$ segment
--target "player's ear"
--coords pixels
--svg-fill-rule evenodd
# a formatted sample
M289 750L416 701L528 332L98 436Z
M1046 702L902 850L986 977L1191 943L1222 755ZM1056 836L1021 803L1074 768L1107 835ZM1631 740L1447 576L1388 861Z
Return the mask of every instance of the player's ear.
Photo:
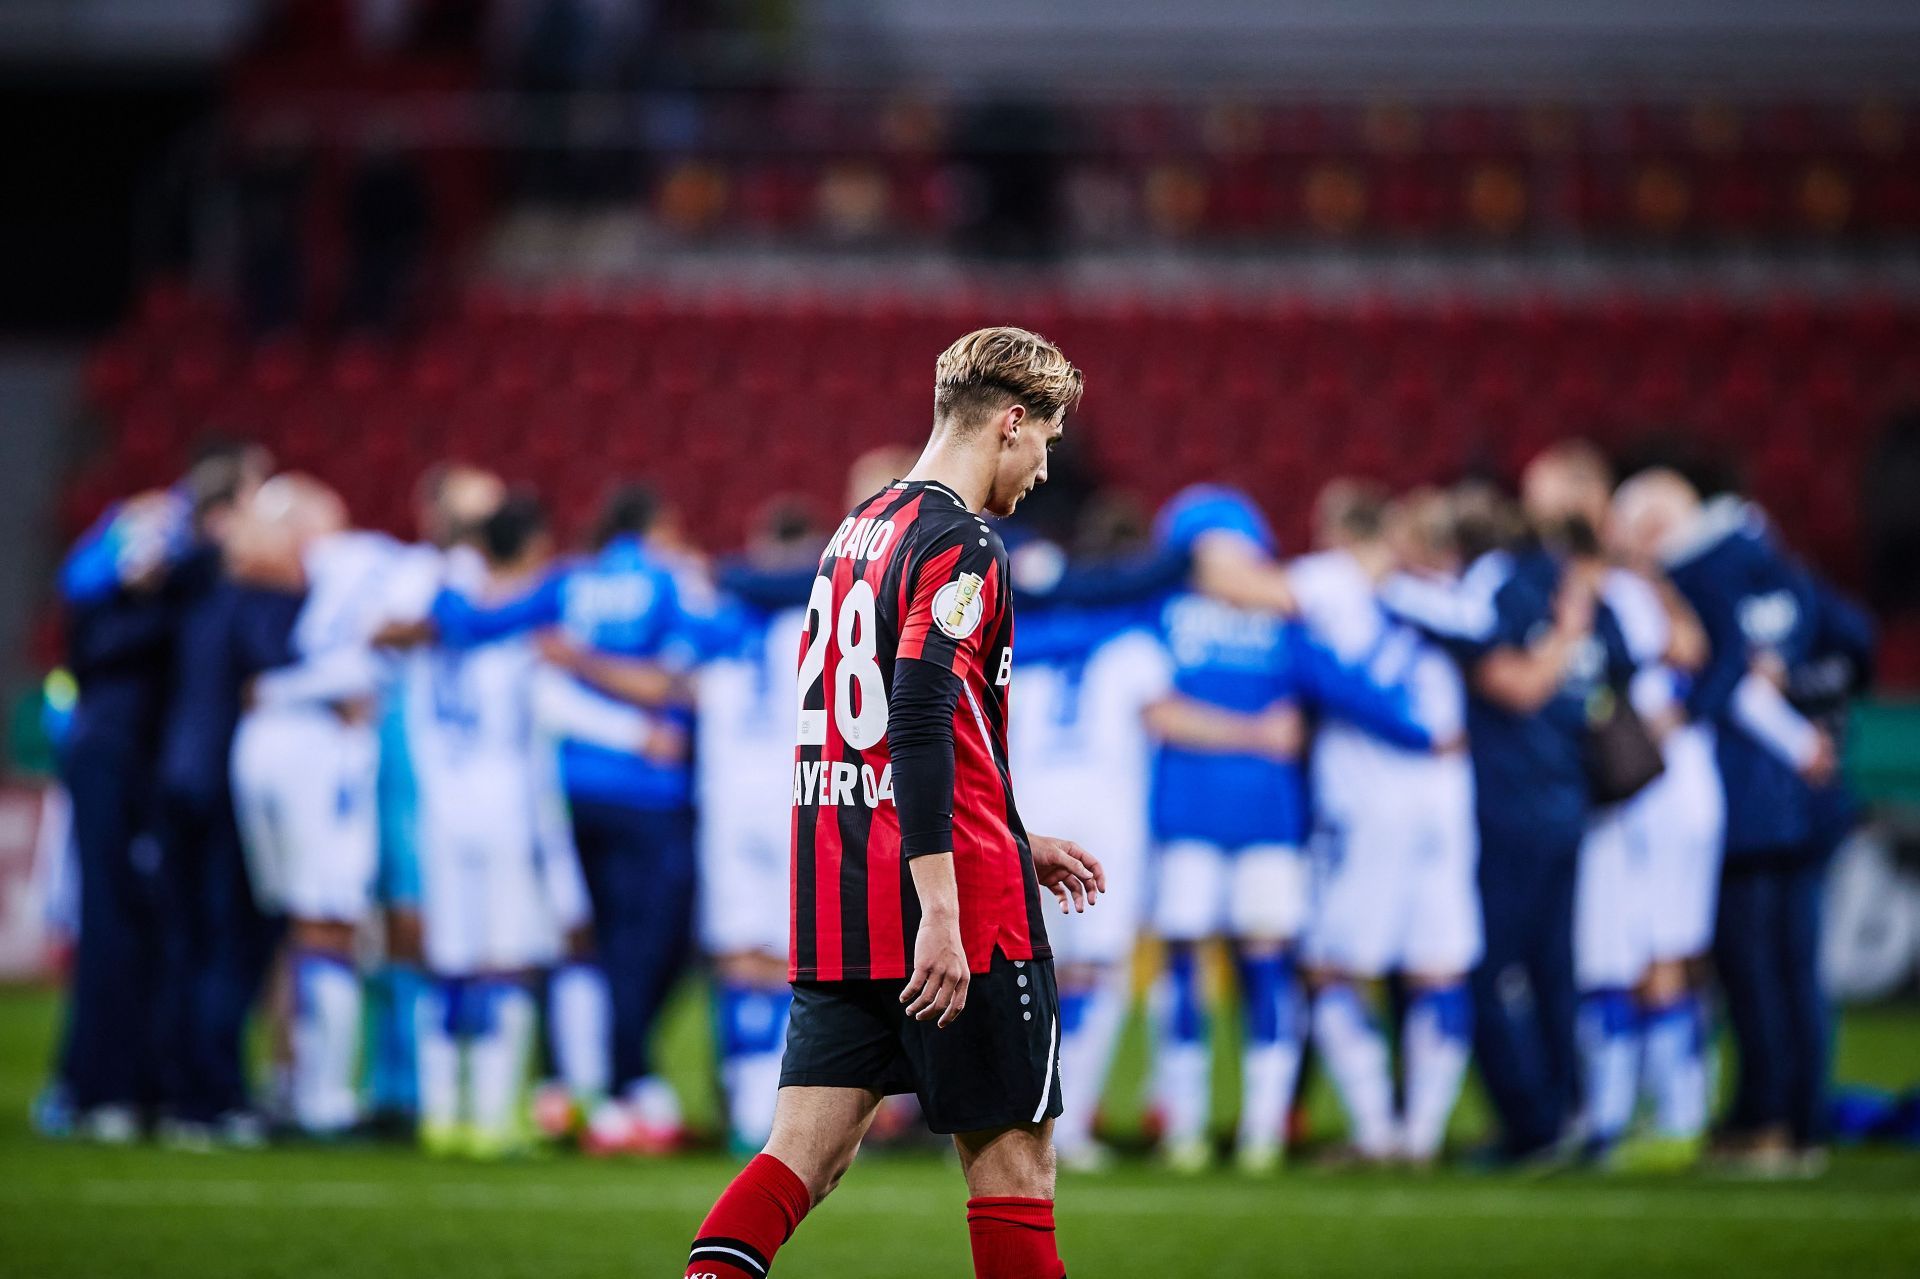
M1028 412L1022 404L1014 403L1001 416L1001 433L1004 444L1011 445L1017 442L1021 425Z

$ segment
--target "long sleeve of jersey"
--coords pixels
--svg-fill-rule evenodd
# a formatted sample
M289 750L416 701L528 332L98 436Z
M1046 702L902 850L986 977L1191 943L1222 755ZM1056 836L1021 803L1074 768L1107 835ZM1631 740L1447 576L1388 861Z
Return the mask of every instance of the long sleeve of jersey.
M1790 767L1800 769L1810 761L1818 747L1818 729L1793 707L1773 683L1757 674L1749 673L1738 682L1728 706L1731 720Z
M555 738L577 741L616 751L634 752L645 737L651 724L650 718L637 708L593 692L569 676L549 666L542 666L533 674L532 701L534 716L541 731Z
M902 856L908 858L952 851L955 768L954 716L963 690L962 678L945 666L932 661L908 658L896 661L887 730L893 774L894 797L900 823Z
M347 646L261 675L255 682L255 697L263 704L281 705L338 703L373 695L379 688L385 669L384 660L369 647Z
M1691 718L1701 722L1717 722L1728 715L1739 687L1750 671L1750 647L1737 615L1738 599L1725 592L1697 588L1691 577L1675 573L1675 582L1695 611L1707 635L1710 653L1706 664L1693 681L1685 702Z
M1343 719L1394 744L1416 750L1427 749L1434 745L1428 731L1411 717L1410 700L1403 690L1388 688L1376 683L1364 670L1342 663L1329 649L1296 629L1293 640L1305 699L1323 713Z
M442 590L433 601L431 615L437 629L439 642L450 648L465 648L558 624L562 620L566 577L563 571L548 575L523 595L496 605L481 606L457 591Z
M95 522L73 547L64 560L59 571L59 586L63 600L70 605L84 605L106 599L120 586L120 571L117 539L114 535L115 508Z
M805 606L817 572L813 564L790 568L760 568L738 559L718 564L715 574L715 585L723 592L752 607L768 613Z
M1041 609L1064 606L1115 607L1155 599L1182 586L1191 570L1191 549L1189 545L1162 546L1138 556L1117 557L1082 563L1068 561L1052 581L1043 586L1029 587L1017 582L1013 588L1016 607Z

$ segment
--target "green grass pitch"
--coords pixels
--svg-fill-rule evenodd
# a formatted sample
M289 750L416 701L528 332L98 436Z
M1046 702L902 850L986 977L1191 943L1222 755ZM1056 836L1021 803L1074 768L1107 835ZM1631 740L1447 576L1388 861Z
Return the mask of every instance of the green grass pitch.
M402 1148L354 1147L185 1156L148 1148L111 1150L42 1142L26 1130L26 1104L42 1075L54 1022L54 1001L42 992L0 992L0 1277L241 1279L305 1276L486 1279L678 1276L687 1238L733 1166L717 1154L612 1165L559 1156L501 1165L433 1162ZM1750 1184L1698 1174L1664 1181L1568 1174L1543 1180L1446 1172L1425 1176L1297 1169L1253 1183L1226 1172L1176 1181L1137 1161L1105 1177L1062 1177L1060 1246L1075 1279L1184 1279L1188 1276L1440 1276L1638 1279L1665 1275L1867 1279L1920 1275L1920 1153L1844 1152L1826 1178L1807 1184ZM783 1279L970 1275L960 1179L950 1160L934 1155L865 1156L833 1199L811 1218L777 1263ZM1897 1087L1920 1075L1920 1010L1909 1008L1850 1015L1840 1047L1843 1078ZM700 1010L689 998L676 1011L671 1055L696 1102L705 1061ZM1115 1096L1130 1093L1143 1070L1137 1026L1124 1047ZM1111 1108L1122 1128L1137 1121L1135 1111L1115 1101ZM1329 1102L1316 1084L1315 1113L1331 1125ZM1463 1134L1478 1122L1471 1105L1461 1121Z

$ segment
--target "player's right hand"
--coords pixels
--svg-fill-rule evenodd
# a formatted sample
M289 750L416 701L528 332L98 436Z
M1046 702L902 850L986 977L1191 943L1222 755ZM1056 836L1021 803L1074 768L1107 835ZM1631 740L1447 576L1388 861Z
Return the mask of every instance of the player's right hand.
M1308 727L1304 716L1297 706L1290 704L1277 704L1255 715L1251 724L1251 744L1255 752L1277 761L1286 762L1297 760L1304 755L1309 739Z
M957 920L947 921L924 916L916 936L913 975L899 996L909 1017L921 1021L937 1018L938 1027L948 1026L964 1009L970 981L970 973Z
M687 734L677 726L664 720L650 720L643 738L639 745L638 754L651 762L665 766L675 765L687 759L691 752Z
M1831 735L1823 730L1817 730L1814 753L1800 768L1801 777L1813 786L1824 786L1830 783L1838 772L1840 761L1837 745Z

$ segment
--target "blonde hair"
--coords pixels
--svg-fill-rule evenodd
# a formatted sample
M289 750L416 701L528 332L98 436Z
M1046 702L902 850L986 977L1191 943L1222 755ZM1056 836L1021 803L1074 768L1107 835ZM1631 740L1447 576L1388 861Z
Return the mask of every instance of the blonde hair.
M970 428L983 413L1018 403L1043 420L1050 420L1074 409L1084 390L1084 375L1050 342L1038 334L1016 327L993 327L974 331L957 340L940 356L936 366L935 404L936 420L952 420Z

